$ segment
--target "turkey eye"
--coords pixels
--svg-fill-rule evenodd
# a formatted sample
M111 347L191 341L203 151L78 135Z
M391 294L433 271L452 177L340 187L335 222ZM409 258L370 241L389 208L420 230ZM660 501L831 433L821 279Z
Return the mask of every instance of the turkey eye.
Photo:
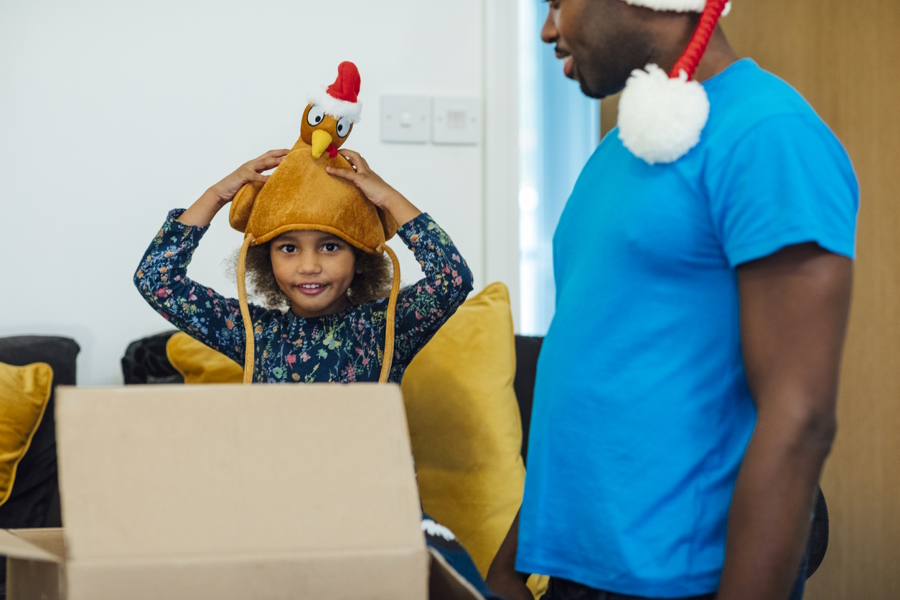
M325 115L325 110L318 106L314 105L310 107L307 116L307 122L309 125L314 127L322 123Z
M344 138L348 135L352 127L352 123L349 119L345 117L340 119L337 124L336 128L336 132L340 138Z

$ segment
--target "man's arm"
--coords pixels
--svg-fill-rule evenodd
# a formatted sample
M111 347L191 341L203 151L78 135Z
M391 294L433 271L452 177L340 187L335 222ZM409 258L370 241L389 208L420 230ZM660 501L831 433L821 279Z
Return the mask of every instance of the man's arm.
M810 243L788 247L773 255L738 266L742 347L748 383L758 412L758 420L739 473L730 510L725 563L718 596L719 600L787 600L806 546L818 479L836 431L836 400L842 348L848 318L852 283L852 261Z
M496 594L508 600L533 600L533 596L525 584L529 575L516 572L515 565L517 552L518 540L519 512L517 514L508 532L489 569L486 579L487 586Z

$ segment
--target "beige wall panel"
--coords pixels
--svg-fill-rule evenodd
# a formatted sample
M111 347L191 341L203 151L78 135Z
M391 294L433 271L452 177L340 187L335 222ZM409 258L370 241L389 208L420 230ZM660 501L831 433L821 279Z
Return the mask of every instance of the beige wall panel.
M806 97L844 143L853 160L860 181L862 198L853 308L842 373L839 407L839 434L822 480L831 515L831 545L820 571L809 581L808 600L895 600L900 598L900 197L900 0L738 0L723 26L736 50L790 82Z

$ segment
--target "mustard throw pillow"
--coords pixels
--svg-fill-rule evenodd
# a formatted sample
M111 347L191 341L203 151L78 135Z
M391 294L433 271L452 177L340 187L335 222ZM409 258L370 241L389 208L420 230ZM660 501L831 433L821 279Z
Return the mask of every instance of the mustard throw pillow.
M243 368L231 359L181 331L170 337L166 345L166 353L170 362L177 371L183 375L186 384L237 383L243 383Z
M405 373L402 384L421 498L425 512L449 528L469 552L481 574L485 575L511 524L521 503L525 474L521 453L522 434L519 410L513 387L516 363L513 327L508 289L501 283L494 283L463 304L413 360Z
M30 446L31 440L41 421L51 394L53 375L51 367L44 363L35 363L21 367L0 363L0 505L4 504L8 499L12 490L18 465Z

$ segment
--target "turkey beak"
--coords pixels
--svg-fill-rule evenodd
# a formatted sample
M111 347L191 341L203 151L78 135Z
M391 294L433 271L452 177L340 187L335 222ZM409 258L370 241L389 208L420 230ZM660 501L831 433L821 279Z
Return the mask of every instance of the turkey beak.
M312 139L312 157L317 160L333 142L332 136L327 132L321 129L313 130Z

